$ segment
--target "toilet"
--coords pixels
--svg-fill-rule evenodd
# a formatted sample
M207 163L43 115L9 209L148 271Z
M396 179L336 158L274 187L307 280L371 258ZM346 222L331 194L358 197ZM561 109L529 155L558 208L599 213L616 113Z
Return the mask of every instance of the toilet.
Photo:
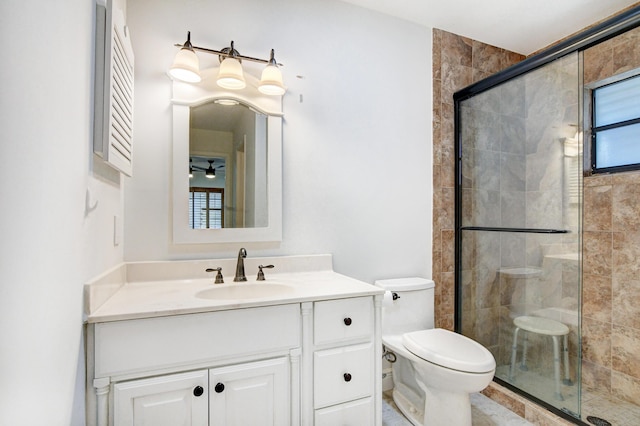
M473 340L454 332L434 327L434 281L421 278L400 278L376 281L375 285L385 290L382 308L382 339L386 359L392 362L393 400L403 414L416 426L463 426L472 424L469 394L483 389L489 385L495 373L495 359L487 349Z

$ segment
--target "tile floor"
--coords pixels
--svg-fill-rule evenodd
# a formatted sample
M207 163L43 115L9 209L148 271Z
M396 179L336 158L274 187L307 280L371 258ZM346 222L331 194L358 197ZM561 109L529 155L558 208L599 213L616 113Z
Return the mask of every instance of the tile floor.
M473 426L521 426L532 425L531 423L518 416L514 413L481 394L477 393L471 395L472 411L472 422ZM383 393L383 426L412 426L410 422L401 414L393 402L390 392Z

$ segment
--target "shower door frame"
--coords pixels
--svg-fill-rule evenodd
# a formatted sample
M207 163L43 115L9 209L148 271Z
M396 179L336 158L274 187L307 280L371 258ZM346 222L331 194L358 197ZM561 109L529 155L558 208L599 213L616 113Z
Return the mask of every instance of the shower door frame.
M462 157L462 142L460 122L461 102L506 82L550 63L558 59L576 52L580 52L639 26L640 26L640 6L636 6L610 19L604 21L508 68L500 72L464 88L454 93L455 177L455 236L454 240L455 262L455 304L454 327L456 332L462 333L461 263L461 229L472 230L475 227L462 227L462 169L461 165ZM587 425L579 419L526 392L499 378L494 377L494 381L507 388L546 408L561 417L576 423ZM508 232L531 232L532 230L524 228L517 229L509 228ZM562 232L561 230L548 229L544 230L534 230L538 232L553 233ZM507 229L489 229L484 227L480 230L503 231ZM585 174L590 170L590 165L585 164ZM580 323L582 316L578 315Z

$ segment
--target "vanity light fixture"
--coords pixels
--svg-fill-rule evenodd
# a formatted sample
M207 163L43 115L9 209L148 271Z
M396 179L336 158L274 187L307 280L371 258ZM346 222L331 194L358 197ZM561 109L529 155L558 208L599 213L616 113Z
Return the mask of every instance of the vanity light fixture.
M199 60L190 41L190 32L188 32L187 41L182 46L179 52L177 53L169 72L171 76L179 80L192 83L197 83L201 81L201 78L199 70Z
M231 47L222 49L222 52L228 55L223 60L220 55L221 62L217 79L217 83L220 87L231 90L239 90L246 87L241 61L238 57L239 53L234 47L234 42L231 40Z
M268 65L265 68L262 73L261 80L259 84L258 90L262 93L269 95L283 95L286 91L283 84L282 75L274 56L274 49L271 49L270 58Z
M235 48L232 40L230 46L218 51L192 45L190 41L190 32L188 32L187 41L183 44L174 44L181 48L174 60L169 72L172 77L185 82L196 83L201 81L199 66L199 61L194 51L198 51L218 55L221 62L217 78L217 83L220 87L231 90L239 90L246 87L242 65L242 60L267 64L262 73L258 89L262 93L268 95L283 95L286 89L283 83L282 74L278 67L283 65L275 60L274 49L271 49L269 60L241 55Z
M193 178L193 171L192 160L190 157L189 162L190 163L189 170L189 178Z

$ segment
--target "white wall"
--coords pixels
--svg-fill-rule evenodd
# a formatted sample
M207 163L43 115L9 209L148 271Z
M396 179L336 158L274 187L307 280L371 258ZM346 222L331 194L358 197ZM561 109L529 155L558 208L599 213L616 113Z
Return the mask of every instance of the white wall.
M3 42L4 66L0 67L0 160L0 182L2 198L0 235L0 425L80 425L84 423L84 370L82 328L82 285L87 279L123 260L122 245L113 247L113 216L123 216L121 183L117 175L93 158L89 146L91 139L93 38L93 2L85 0L54 2L47 0L9 0L0 2L0 38ZM87 190L90 194L90 212L84 207Z
M333 253L335 270L370 282L378 278L409 275L431 276L431 210L432 190L431 91L431 30L334 0L271 0L172 1L128 0L128 15L136 56L134 179L126 184L125 260L131 261L235 256L240 245L175 245L171 242L170 221L171 84L166 72L177 50L172 44L183 42L189 29L194 45L220 49L235 41L235 47L244 55L267 57L272 47L281 63L288 91L284 99L284 223L282 244L244 244L250 256L320 253ZM200 54L202 69L218 58ZM260 73L254 64L245 64L245 69Z

